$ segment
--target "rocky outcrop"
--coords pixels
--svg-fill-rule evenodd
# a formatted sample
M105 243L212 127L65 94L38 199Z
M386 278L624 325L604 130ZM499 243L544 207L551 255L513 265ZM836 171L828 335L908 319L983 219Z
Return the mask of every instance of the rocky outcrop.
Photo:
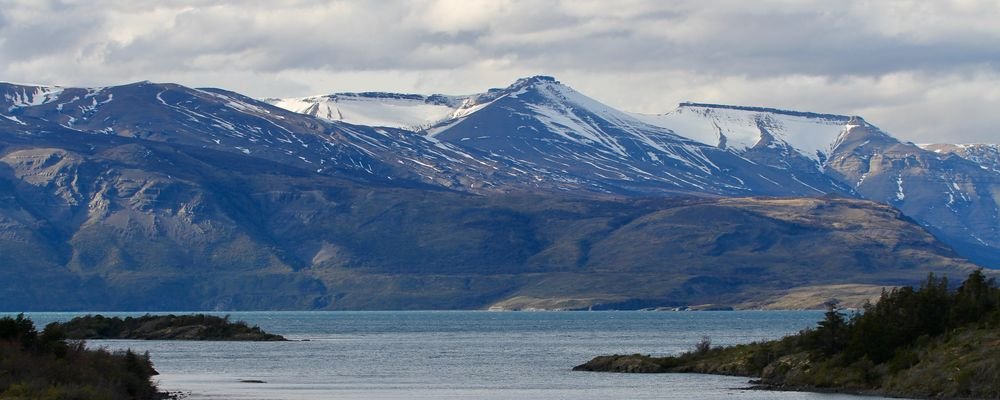
M607 372L630 373L665 373L671 371L660 362L664 359L650 357L647 355L634 354L632 355L622 355L602 356L596 357L588 362L573 368L574 372L575 371Z

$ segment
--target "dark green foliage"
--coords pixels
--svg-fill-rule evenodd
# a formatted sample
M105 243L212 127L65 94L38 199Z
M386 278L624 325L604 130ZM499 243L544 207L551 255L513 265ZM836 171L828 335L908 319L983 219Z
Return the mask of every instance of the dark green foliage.
M285 340L282 336L267 333L256 326L250 327L243 321L231 322L228 317L218 317L201 314L191 315L174 315L156 316L147 314L137 318L106 317L101 315L90 315L75 318L65 323L51 325L65 333L66 337L73 339L138 339L175 340L216 340L239 341L280 341Z
M993 279L987 279L981 271L975 271L956 291L950 291L947 280L930 275L919 288L904 287L884 292L877 304L870 304L848 318L832 303L818 327L779 340L706 350L699 349L674 357L636 359L632 356L599 357L577 368L582 370L629 372L620 368L640 361L646 365L659 365L663 372L692 372L758 376L764 384L786 388L823 388L870 393L881 393L907 397L972 398L1000 398L1000 290Z
M850 338L848 323L841 311L835 303L830 303L826 312L824 320L820 322L815 330L807 332L803 334L803 340L807 345L815 350L819 354L825 356L831 356L842 350L847 344Z
M18 314L15 318L5 317L0 320L0 340L8 341L21 344L23 348L27 349L33 347L37 336L37 332L31 320L27 318L22 314Z
M707 354L712 348L712 344L711 339L707 336L703 336L700 342L696 344L695 349L695 353L702 355Z
M56 324L50 324L41 333L37 332L32 321L21 314L14 318L8 317L0 318L0 398L7 399L151 399L158 398L158 393L150 378L156 374L148 354L139 355L129 350L122 352L111 352L101 349L87 349L83 342L66 343L64 334Z
M996 310L996 303L981 302L977 299L996 296L997 288L994 282L985 280L981 271L975 271L956 293L949 293L947 280L930 275L919 289L904 287L883 293L878 303L867 305L862 313L855 315L850 322L851 340L844 352L846 358L851 361L867 357L877 364L891 360L897 351L904 348L923 336L937 336L949 330L983 318ZM974 310L975 316L970 313L967 309ZM954 317L961 314L961 318Z
M988 314L997 310L1000 300L995 279L991 278L987 279L981 270L973 273L959 288L955 294L952 305L951 324L960 325L978 321Z
M757 346L753 357L745 363L753 367L753 375L763 375L775 384L810 387L836 387L860 390L874 390L882 388L896 376L902 376L922 362L933 343L939 343L958 333L984 328L993 333L998 328L997 321L1000 317L1000 293L995 280L986 278L981 270L976 270L956 291L949 291L948 280L930 274L919 288L903 287L884 292L877 303L866 305L862 311L847 318L833 305L816 328L778 342L769 342ZM801 359L797 363L775 363L779 358L803 353L809 355L808 359ZM985 344L980 343L967 349L970 354ZM777 343L793 343L793 346L778 347Z

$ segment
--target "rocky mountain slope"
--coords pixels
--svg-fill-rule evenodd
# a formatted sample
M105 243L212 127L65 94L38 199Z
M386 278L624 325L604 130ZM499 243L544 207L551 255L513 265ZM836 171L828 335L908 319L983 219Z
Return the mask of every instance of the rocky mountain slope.
M700 198L595 200L543 194L475 195L425 187L405 187L347 179L219 150L115 136L84 135L69 131L0 136L0 226L4 235L0 243L0 296L6 309L385 309L486 308L516 298L525 309L547 302L555 308L633 308L710 303L735 304L785 295L790 287L842 284L892 285L916 281L930 271L955 275L974 267L890 206L843 198L771 199L714 199Z
M529 172L536 177L535 188L555 186L562 189L631 196L678 194L737 196L746 194L787 196L839 193L891 204L918 221L967 257L989 267L1000 266L1000 157L997 145L915 145L899 141L860 117L793 111L768 108L692 103L683 103L674 111L660 115L625 114L587 97L547 76L521 79L509 87L465 97L431 96L437 98L462 99L441 106L443 111L426 115L425 120L438 120L431 128L411 128L417 133L475 154L491 154L505 168Z
M139 83L103 88L69 88L0 84L0 126L6 126L6 131L22 133L71 131L83 134L120 136L213 149L312 170L325 174L371 181L402 181L448 187L462 186L472 190L499 185L516 185L520 173L497 167L489 155L467 153L457 148L413 135L408 131L389 128L377 128L327 121L292 112L230 92L216 89L194 89L172 84Z
M925 144L919 146L924 149L940 154L953 154L978 164L984 169L995 172L1000 172L1000 144Z
M672 116L643 117L612 110L548 77L533 77L504 88L464 97L357 94L352 115L373 115L357 104L450 107L445 119L420 128L365 126L288 111L232 92L144 82L103 89L0 84L0 297L10 309L196 309L625 308L718 304L747 307L810 302L918 280L928 272L962 273L973 266L962 258L995 259L996 175L979 161L900 143L859 118L693 104L684 129L666 127ZM836 141L825 147L801 138L802 132ZM712 144L696 140L713 135L696 130L719 128ZM951 205L941 198L946 189L954 196Z
M859 117L830 115L761 108L702 104L682 104L676 111L661 116L645 116L646 120L727 149L759 163L787 169L796 175L823 174L850 188L856 196L890 204L917 220L967 257L988 266L1000 266L1000 173L996 163L1000 160L995 145L931 145L922 147L900 141Z
M604 195L693 194L706 195L814 195L851 191L823 174L805 173L797 176L782 167L758 163L734 153L681 136L667 129L602 104L549 77L536 76L519 80L508 87L468 96L386 94L382 93L340 94L299 99L267 100L273 104L332 121L391 126L412 129L414 137L425 138L438 144L460 149L465 153L495 161L491 166L518 175L518 182L508 181L497 186Z
M890 204L917 220L967 257L987 266L1000 265L1000 184L1000 174L983 167L977 162L958 156L928 151L909 143L903 143L878 130L868 127L859 127L849 132L827 164L828 173L845 182L853 182L857 192L863 197Z

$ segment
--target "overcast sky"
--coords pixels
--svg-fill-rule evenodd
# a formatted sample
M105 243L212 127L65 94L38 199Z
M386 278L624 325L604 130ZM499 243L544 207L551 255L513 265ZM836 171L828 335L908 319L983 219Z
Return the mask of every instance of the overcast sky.
M765 1L665 1L583 0L561 1L444 0L372 1L100 1L0 0L0 81L89 86L100 86L144 80L226 88L257 97L293 97L334 92L374 90L423 93L467 94L505 86L522 76L549 74L581 92L623 110L650 113L670 112L680 100L764 106L862 116L898 137L916 142L1000 142L1000 1Z

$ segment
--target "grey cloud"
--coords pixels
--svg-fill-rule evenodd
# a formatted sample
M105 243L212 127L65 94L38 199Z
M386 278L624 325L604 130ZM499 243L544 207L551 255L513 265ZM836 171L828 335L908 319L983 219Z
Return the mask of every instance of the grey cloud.
M66 84L110 84L145 79L216 85L254 95L280 96L341 90L344 80L369 79L371 87L385 88L379 74L406 84L396 90L413 91L435 82L452 85L429 90L468 92L506 84L520 73L544 73L574 77L562 80L599 99L612 99L617 107L636 110L668 110L676 100L746 102L830 112L870 111L882 118L907 121L896 125L922 138L947 128L973 139L987 139L985 132L1000 122L1000 117L984 116L974 124L961 117L919 121L933 107L952 109L958 115L973 103L993 104L981 94L967 90L945 100L923 97L926 91L960 93L947 87L957 82L973 82L972 87L995 84L1000 73L1000 29L991 21L1000 20L1000 7L989 2L937 3L786 1L585 1L466 1L449 3L432 0L399 1L289 2L223 0L211 2L189 0L155 3L114 0L87 2L49 2L0 0L0 71L6 79L53 79ZM921 76L894 85L885 83L898 76Z
M327 10L332 20L297 21L293 18L271 24L273 3L230 3L180 13L173 27L142 31L126 44L107 39L100 15L92 15L78 7L53 7L45 19L22 22L8 33L7 55L29 58L50 53L67 52L88 45L106 48L108 64L143 60L143 69L167 71L183 68L216 68L192 62L195 58L242 61L242 69L269 72L298 68L322 68L368 70L389 69L427 70L464 67L483 57L512 57L530 68L587 68L598 70L629 68L699 70L713 73L767 76L778 74L866 75L911 70L945 70L957 65L981 64L997 69L1000 41L973 35L948 37L932 41L873 33L851 14L825 12L823 4L802 10L762 12L760 4L726 3L724 12L660 2L660 8L626 18L592 14L583 16L560 13L540 2L514 2L501 14L478 25L443 34L433 19L422 24L406 20L419 10L420 3L378 2L353 4L355 9L347 18L337 18L340 13ZM432 60L418 54L428 48L456 48L464 46L470 50L457 57ZM306 3L295 3L304 13L317 12ZM117 2L118 12L138 12Z
M863 26L852 26L851 15L818 16L814 13L761 13L744 7L746 12L705 15L668 14L660 20L646 19L647 30L634 28L631 21L621 21L603 38L600 32L586 33L554 43L537 43L515 41L499 47L502 51L518 53L523 61L545 65L555 64L562 66L583 61L598 68L621 68L628 66L651 69L688 69L727 74L745 74L765 76L780 74L866 75L911 70L943 70L957 65L980 64L995 66L1000 49L1000 40L987 40L974 36L934 41L919 41L904 37L890 37L869 32ZM694 22L685 19L701 20L702 28L694 38L672 36L672 31ZM649 31L649 24L660 30Z
M3 50L6 56L14 60L35 58L52 54L73 55L88 42L88 37L102 34L97 30L102 22L102 17L72 6L64 6L59 3L38 2L34 11L22 16L15 9L6 8L4 17L0 17L0 31L4 36Z

